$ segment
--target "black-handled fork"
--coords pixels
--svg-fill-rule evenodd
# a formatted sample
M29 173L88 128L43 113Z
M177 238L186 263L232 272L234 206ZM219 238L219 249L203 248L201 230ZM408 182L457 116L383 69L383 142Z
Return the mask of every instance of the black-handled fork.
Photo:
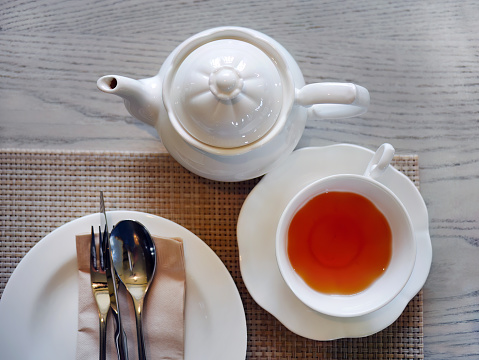
M100 232L100 236L98 256L97 255L95 236L93 225L91 228L90 264L90 269L91 285L93 294L98 307L100 336L99 357L100 360L106 360L106 341L107 319L110 307L110 297L107 280L106 270L104 260L104 254L105 248L102 240L101 231Z

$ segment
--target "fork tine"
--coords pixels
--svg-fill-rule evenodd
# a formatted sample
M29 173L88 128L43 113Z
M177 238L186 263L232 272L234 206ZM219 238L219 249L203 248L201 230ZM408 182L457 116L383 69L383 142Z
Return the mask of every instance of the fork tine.
M90 255L90 266L94 268L92 269L98 270L97 264L96 247L95 242L95 238L94 229L92 225L91 230L91 236Z

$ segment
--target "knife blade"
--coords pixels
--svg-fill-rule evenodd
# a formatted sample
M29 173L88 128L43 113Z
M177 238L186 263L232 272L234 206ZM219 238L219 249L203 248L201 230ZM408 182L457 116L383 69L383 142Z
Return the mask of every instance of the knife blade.
M110 246L109 233L104 202L103 192L100 192L100 203L101 223L104 227L103 238L104 239L103 243L105 247L104 258L105 267L107 278L107 282L110 298L110 305L116 325L114 336L118 359L121 360L128 360L128 355L127 338L121 322L120 309L118 302L118 296L117 287L118 283L115 270L113 264Z
M109 236L109 231L107 221L106 211L105 208L103 191L100 191L100 225L102 229L107 232L107 235ZM107 236L106 240L109 240L109 237L108 238Z

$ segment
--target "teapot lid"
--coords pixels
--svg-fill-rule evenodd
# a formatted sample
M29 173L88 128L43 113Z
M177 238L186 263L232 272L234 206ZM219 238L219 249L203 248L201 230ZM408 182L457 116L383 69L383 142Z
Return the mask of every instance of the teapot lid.
M182 57L170 70L163 93L170 119L174 126L179 126L197 140L211 146L223 148L234 148L244 146L256 141L269 132L280 115L283 104L283 81L274 59L257 46L250 42L232 38L220 38L200 45Z

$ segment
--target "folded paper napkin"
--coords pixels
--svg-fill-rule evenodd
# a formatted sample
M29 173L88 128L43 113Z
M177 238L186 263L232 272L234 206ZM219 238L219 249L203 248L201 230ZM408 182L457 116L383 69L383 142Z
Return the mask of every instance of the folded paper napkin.
M153 237L157 252L157 264L155 274L145 299L143 318L143 330L145 342L146 354L149 359L165 359L178 360L184 358L184 313L185 291L185 273L183 244L180 239ZM76 235L79 282L79 309L77 343L77 360L98 359L99 349L99 322L98 309L92 293L90 278L90 249L91 235ZM131 298L122 284L119 290L119 300L122 322L127 337L130 360L138 359L136 327L134 310ZM114 330L116 325L110 311L107 323L107 359L117 359L114 341Z

